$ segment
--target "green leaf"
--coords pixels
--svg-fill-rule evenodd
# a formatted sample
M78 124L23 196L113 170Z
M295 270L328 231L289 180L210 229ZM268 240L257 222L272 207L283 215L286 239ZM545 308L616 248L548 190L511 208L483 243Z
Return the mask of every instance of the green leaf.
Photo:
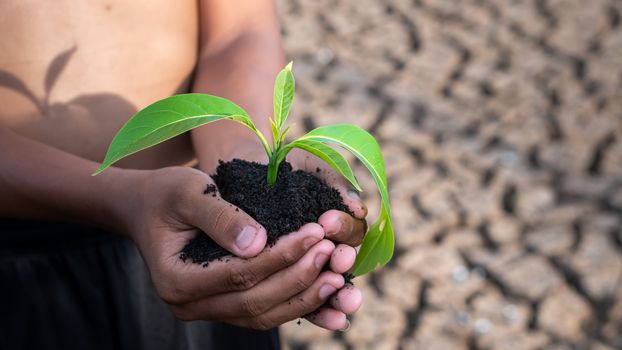
M384 162L379 146L374 137L366 131L358 126L347 124L339 124L339 125L320 127L311 131L295 141L314 141L335 144L347 150L357 157L369 170L379 190L382 204L380 214L377 222L373 224L362 244L353 268L353 275L359 276L372 271L379 266L385 265L392 258L394 247L394 237L387 183Z
M340 174L352 184L358 191L362 191L357 181L356 180L352 170L347 161L341 154L329 146L317 141L308 139L306 140L296 140L285 147L293 147L302 149L320 158L330 165Z
M391 219L386 215L390 215L388 210L382 207L380 218L372 226L368 231L359 250L355 264L352 270L353 275L358 276L365 274L372 271L379 266L383 266L391 260L393 254L394 238L393 229Z
M284 69L280 71L275 80L274 91L274 118L276 126L280 130L288 116L295 92L295 83L292 71L292 62L290 62Z
M225 119L237 121L257 133L259 133L249 116L243 109L232 102L224 98L202 94L182 94L166 98L150 105L137 113L121 128L112 140L104 160L93 175L97 175L117 161L125 157L174 137L199 126L212 122Z

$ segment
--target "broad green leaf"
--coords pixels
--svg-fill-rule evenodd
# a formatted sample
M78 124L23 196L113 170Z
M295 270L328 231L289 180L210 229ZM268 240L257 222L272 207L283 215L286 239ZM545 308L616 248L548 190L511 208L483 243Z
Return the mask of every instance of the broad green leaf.
M360 248L352 271L353 275L358 276L365 274L374 270L378 265L383 266L391 260L393 254L394 240L393 229L391 219L383 216L387 215L388 211L383 207L381 210L381 216L376 223L373 224L366 235Z
M257 129L248 115L243 109L232 102L224 98L202 94L182 94L166 98L150 105L137 113L120 129L113 139L104 160L93 175L97 175L117 161L125 157L174 137L199 126L212 122L225 119L237 121L257 133Z
M347 161L341 154L329 146L317 141L307 139L305 140L296 140L286 146L289 147L300 148L318 157L323 160L331 166L346 179L360 192L361 188L356 180L352 170Z
M320 127L313 130L301 137L296 141L314 141L335 144L347 150L357 157L369 170L379 190L382 204L378 220L369 231L359 251L353 270L355 277L372 271L379 266L385 265L392 257L394 246L393 226L391 220L391 212L384 163L379 146L374 137L366 131L358 126L347 124L339 124L339 125Z
M275 80L274 91L274 120L277 127L280 130L287 119L294 96L295 92L295 83L292 71L292 62L290 62L284 69L280 71Z

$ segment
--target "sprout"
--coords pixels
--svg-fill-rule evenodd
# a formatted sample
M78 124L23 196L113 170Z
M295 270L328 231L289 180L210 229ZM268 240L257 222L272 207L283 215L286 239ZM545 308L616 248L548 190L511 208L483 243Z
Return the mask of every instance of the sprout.
M371 174L379 190L381 199L381 207L378 219L370 228L359 250L352 272L355 276L363 275L387 263L392 257L394 246L394 238L384 161L378 143L372 135L356 125L342 124L320 127L289 143L285 143L285 137L290 128L285 125L295 93L295 85L291 61L276 77L274 91L274 116L270 120L273 141L271 146L261 132L254 124L247 112L233 102L220 97L203 94L182 94L169 97L153 103L135 114L119 131L112 140L104 160L93 175L97 175L122 158L165 141L197 127L219 120L231 120L242 124L255 133L269 158L267 177L268 185L277 182L277 175L280 163L285 159L288 152L295 148L304 150L320 158L330 165L359 191L360 187L347 160L328 144L338 146L350 152L364 164Z

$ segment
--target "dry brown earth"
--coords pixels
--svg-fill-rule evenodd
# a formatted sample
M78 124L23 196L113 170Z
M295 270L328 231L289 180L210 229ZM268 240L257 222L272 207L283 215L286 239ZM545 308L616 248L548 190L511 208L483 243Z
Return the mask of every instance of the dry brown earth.
M279 1L287 54L295 63L297 94L293 117L298 135L311 126L350 121L371 130L381 141L387 164L397 236L397 254L389 267L355 281L364 291L365 303L353 319L350 332L332 333L315 328L305 321L299 326L294 321L282 327L284 346L295 349L622 349L622 2L616 0L532 1L506 0L390 0ZM374 214L378 201L370 190L366 197ZM373 182L358 168L364 188L373 188Z

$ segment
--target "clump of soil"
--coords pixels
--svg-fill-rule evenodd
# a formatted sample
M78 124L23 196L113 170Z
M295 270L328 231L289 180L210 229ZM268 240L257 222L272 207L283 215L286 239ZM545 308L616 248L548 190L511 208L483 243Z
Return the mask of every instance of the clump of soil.
M217 187L210 185L204 190L204 194L214 196L218 190L222 198L243 210L267 229L268 236L267 240L269 245L273 245L282 235L296 231L306 223L317 222L320 215L329 210L335 209L352 214L348 207L342 202L339 192L311 174L300 170L293 171L291 165L287 162L283 162L280 166L276 183L270 187L266 182L267 166L262 164L236 159L229 162L220 162L215 175L212 175ZM206 266L210 261L231 255L204 233L200 233L181 250L180 258L185 261L189 258L192 262L202 264Z

